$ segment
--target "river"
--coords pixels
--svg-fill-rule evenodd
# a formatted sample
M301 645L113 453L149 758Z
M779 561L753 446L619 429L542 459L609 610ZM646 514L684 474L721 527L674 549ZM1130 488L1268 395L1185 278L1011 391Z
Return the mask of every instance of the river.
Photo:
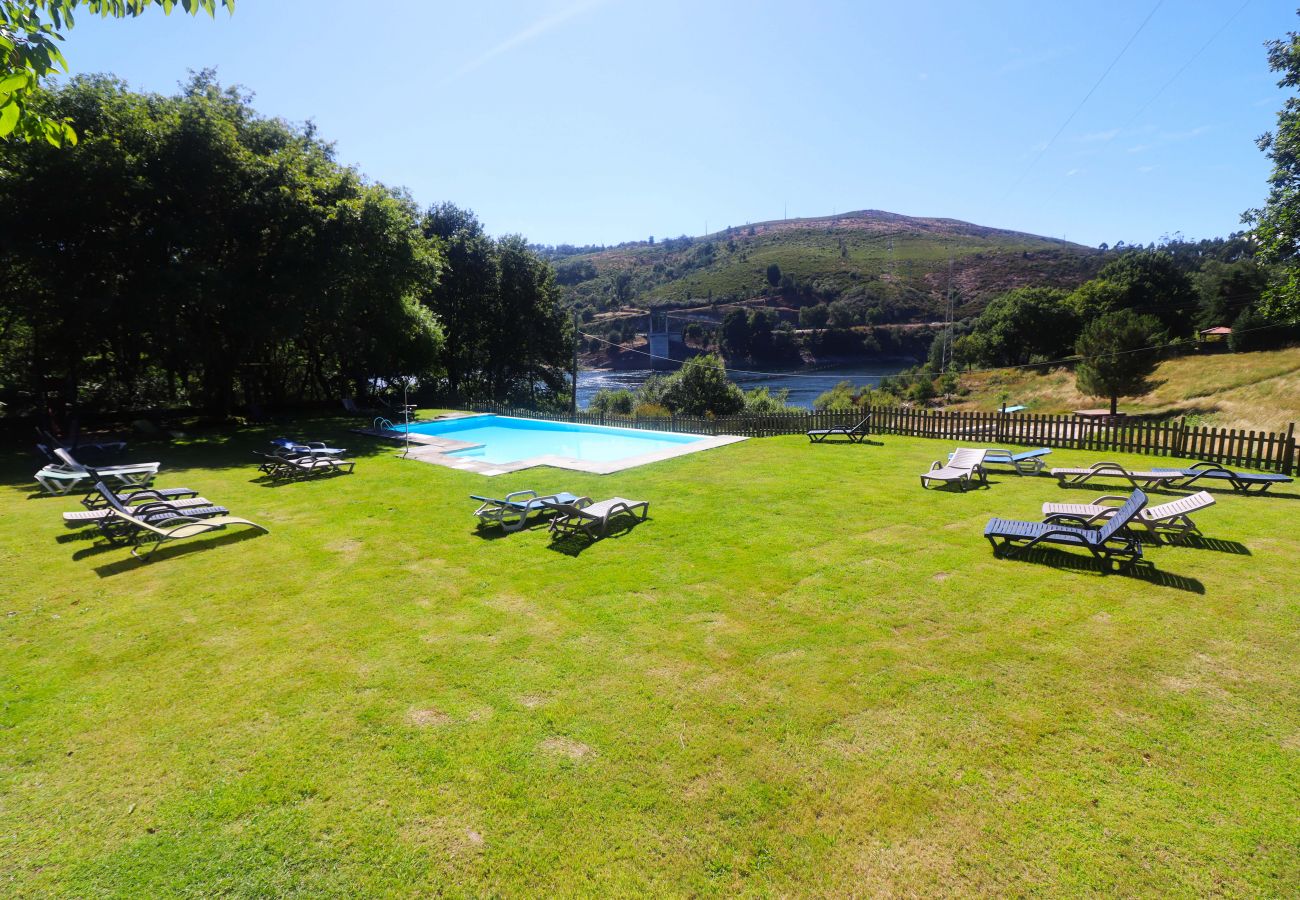
M856 385L877 384L885 376L896 374L913 364L900 361L865 361L859 363L835 366L822 366L788 370L768 369L762 375L728 371L730 379L746 391L765 386L772 392L782 389L790 390L787 404L810 409L814 399L840 381L849 380ZM607 388L616 390L622 388L635 391L653 372L649 369L631 370L583 370L578 373L578 407L585 408L598 390Z

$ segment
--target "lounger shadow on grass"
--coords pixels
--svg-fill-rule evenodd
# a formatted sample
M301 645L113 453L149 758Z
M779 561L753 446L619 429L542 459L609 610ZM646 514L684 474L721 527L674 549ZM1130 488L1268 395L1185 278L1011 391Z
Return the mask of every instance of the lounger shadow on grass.
M1131 578L1155 585L1197 594L1205 594L1205 585L1199 580L1156 569L1150 561L1139 561L1119 571L1111 570L1107 575L1107 568L1095 558L1051 547L1040 547L1025 550L1004 560L1013 563L1026 563L1049 566L1058 569L1093 573L1111 578Z
M862 445L881 446L885 446L884 441L877 441L864 437L854 442L844 441L824 441L816 442L819 447L837 447L854 448Z
M97 575L102 578L124 573L191 553L215 549L246 540L251 540L262 536L265 532L245 529L238 531L231 531L215 535L197 542L172 544L162 547L150 554L148 560L131 556L93 568ZM106 550L121 549L108 544L103 545Z
M629 516L621 516L612 520L609 529L603 538L596 539L583 534L567 534L555 537L547 544L549 549L575 558L588 548L609 540L616 540L627 536L639 525L646 521L650 521L649 517L642 519Z
M497 525L491 524L477 523L470 533L481 540L494 541L529 532L534 532L539 530L546 531L548 524L548 517L540 517L513 531L507 532Z
M1247 546L1240 542L1206 537L1202 535L1190 534L1167 534L1160 537L1159 543L1169 546L1247 556L1253 555Z

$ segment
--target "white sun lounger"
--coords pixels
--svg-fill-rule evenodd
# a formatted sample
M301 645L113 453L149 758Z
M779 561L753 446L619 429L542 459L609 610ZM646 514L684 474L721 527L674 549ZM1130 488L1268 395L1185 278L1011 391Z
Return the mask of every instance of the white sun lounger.
M1181 471L1155 469L1147 471L1132 471L1115 462L1099 462L1088 468L1054 468L1050 470L1052 476L1056 477L1061 485L1072 485L1083 484L1095 478L1114 478L1126 481L1133 487L1150 489L1162 486L1185 477Z
M1191 518L1191 514L1215 504L1213 496L1204 490L1194 494L1178 498L1166 503L1143 508L1134 521L1143 524L1149 531L1164 530L1185 533L1195 533L1199 530ZM1085 526L1095 526L1112 518L1119 506L1107 505L1107 501L1119 501L1121 506L1129 498L1116 495L1104 495L1089 503L1066 503L1044 502L1041 508L1046 522L1073 522Z
M112 478L125 487L146 487L156 475L160 466L159 462L109 466L92 470L83 465L62 448L54 448L53 452L60 461L57 465L48 465L35 474L35 478L45 491L58 495L67 494L85 482L97 479Z
M977 478L983 484L987 484L987 476L983 468L986 450L973 448L960 448L951 455L947 465L935 460L929 471L920 476L923 488L928 487L931 480L946 483L956 483L962 491Z
M1045 464L1042 458L1052 452L1050 448L1043 447L1031 450L1016 452L1003 448L987 448L982 465L986 467L990 465L1004 465L1012 467L1017 474L1037 474L1045 469Z
M610 523L619 516L627 515L636 520L644 521L648 514L648 501L636 501L617 497L594 503L587 497L582 497L571 503L547 502L546 506L555 510L558 514L551 520L549 529L552 535L583 533L594 539L603 538L608 534Z

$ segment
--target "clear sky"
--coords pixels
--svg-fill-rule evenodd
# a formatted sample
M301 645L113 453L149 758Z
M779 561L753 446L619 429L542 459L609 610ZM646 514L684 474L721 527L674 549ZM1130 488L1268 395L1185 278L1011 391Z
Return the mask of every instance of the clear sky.
M190 68L217 67L220 80L253 90L260 113L314 122L342 159L375 180L407 188L421 205L448 200L475 210L492 234L519 233L540 243L606 243L711 231L752 221L874 208L913 215L950 217L1090 243L1148 242L1179 232L1192 239L1237 231L1241 211L1263 202L1268 165L1253 139L1271 126L1285 95L1267 68L1263 43L1300 27L1295 0L1203 0L985 0L793 2L786 0L552 0L455 3L426 0L238 0L236 14L211 20L152 10L139 20L100 21L83 12L64 46L74 72L114 72L138 89L172 92ZM1083 106L1079 106L1132 37L1132 43Z

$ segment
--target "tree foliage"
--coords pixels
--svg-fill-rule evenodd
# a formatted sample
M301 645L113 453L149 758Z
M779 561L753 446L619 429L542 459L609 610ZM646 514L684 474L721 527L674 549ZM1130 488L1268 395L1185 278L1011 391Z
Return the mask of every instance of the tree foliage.
M1263 208L1246 211L1243 217L1244 222L1253 225L1260 259L1277 267L1262 302L1262 311L1272 318L1292 322L1300 321L1300 96L1289 96L1278 113L1276 128L1257 138L1257 145L1269 158L1273 167L1268 179L1269 189ZM1277 85L1295 92L1300 86L1300 33L1290 31L1285 38L1266 43L1269 69L1282 75Z
M1074 309L1066 303L1067 293L1058 289L1030 287L1013 290L993 299L976 320L972 332L955 342L954 353L958 361L983 366L1019 366L1038 360L1060 359L1069 353L1079 330L1079 321Z
M421 221L425 235L440 242L448 259L445 275L423 295L425 301L442 323L447 337L443 359L450 397L459 401L491 399L556 405L567 388L564 378L575 338L560 312L554 270L518 236L490 239L473 213L448 203L431 207Z
M74 10L82 8L103 18L137 17L151 6L160 6L167 15L177 6L193 16L202 11L214 17L218 0L0 0L0 138L13 135L28 141L41 138L56 146L77 143L77 134L69 119L51 116L30 102L42 80L58 71L68 71L67 62L57 44L63 40L61 32L74 26ZM220 0L220 5L233 13L236 0Z
M1094 311L1101 313L1124 309L1157 317L1168 332L1175 334L1190 331L1198 299L1192 281L1170 253L1158 250L1136 250L1125 253L1102 268L1097 278L1105 287L1109 305Z
M1076 370L1077 385L1081 392L1093 396L1109 398L1112 416L1117 412L1118 397L1144 393L1148 388L1147 379L1156 369L1157 355L1150 349L1162 327L1160 321L1153 316L1141 315L1125 309L1100 316L1083 326L1075 351L1082 357Z
M43 112L73 121L84 137L73 150L57 150L43 143L0 143L0 294L2 389L11 409L130 406L145 403L202 404L225 412L240 399L271 401L352 394L378 381L405 374L430 374L435 367L441 337L433 318L416 300L417 287L436 281L442 260L437 245L421 236L410 200L334 162L332 148L306 129L256 115L245 96L200 72L178 96L142 95L107 77L75 78L67 87L35 97Z
M690 415L728 415L736 413L745 407L744 392L728 379L722 359L714 354L702 354L686 361L681 368L666 379L662 396L662 403L675 413Z

